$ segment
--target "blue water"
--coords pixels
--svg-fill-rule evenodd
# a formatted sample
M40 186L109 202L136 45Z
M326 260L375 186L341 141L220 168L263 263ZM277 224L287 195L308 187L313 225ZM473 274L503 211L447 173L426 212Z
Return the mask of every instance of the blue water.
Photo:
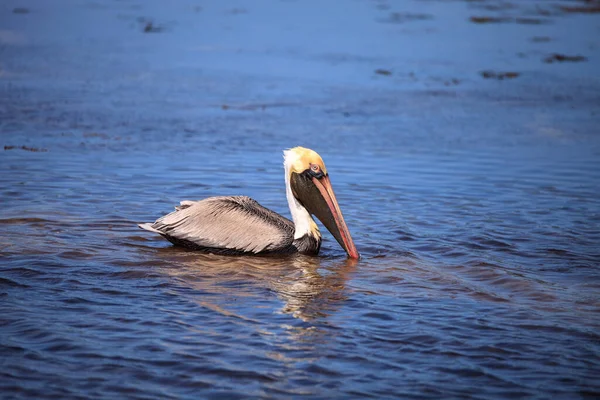
M565 13L551 3L532 1L500 7L494 2L414 2L356 1L326 4L315 2L204 2L181 4L127 1L107 3L76 0L57 3L4 1L0 19L0 165L0 397L5 398L387 398L598 398L600 394L600 143L599 14ZM298 145L314 148L325 160L340 205L362 259L350 261L326 229L320 257L257 258L204 255L176 248L158 236L138 229L136 223L154 221L182 200L243 193L287 217L281 150ZM586 56L583 62L544 63L544 58L553 53ZM515 79L483 79L483 70L520 73ZM502 23L475 24L471 16L505 17ZM538 18L539 24L516 23L517 18Z

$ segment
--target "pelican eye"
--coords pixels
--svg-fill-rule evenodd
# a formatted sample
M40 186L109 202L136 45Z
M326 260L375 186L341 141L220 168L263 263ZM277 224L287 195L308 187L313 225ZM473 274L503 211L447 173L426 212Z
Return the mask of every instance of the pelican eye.
M319 165L317 164L310 164L310 168L308 171L310 175L318 179L322 178L324 175Z

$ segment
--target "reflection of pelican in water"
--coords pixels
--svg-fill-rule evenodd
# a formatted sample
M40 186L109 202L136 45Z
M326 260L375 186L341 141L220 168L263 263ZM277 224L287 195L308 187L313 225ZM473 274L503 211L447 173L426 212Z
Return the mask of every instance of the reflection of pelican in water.
M161 261L167 261L169 265L161 270L178 281L181 286L206 294L220 294L229 295L233 293L236 297L256 297L262 294L261 287L273 291L285 304L281 311L306 321L328 315L340 303L345 300L345 282L354 270L358 260L353 259L333 260L297 255L282 257L228 257L220 255L175 251L171 248L159 249ZM227 315L234 314L229 305L211 301L212 296L201 296L196 300L203 306ZM326 274L319 273L318 269L325 270ZM259 296L256 301L263 301Z
M286 195L294 222L258 204L255 200L245 196L213 197L198 201L182 201L175 211L160 218L156 222L138 225L143 229L160 234L173 243L197 250L218 254L235 254L298 253L314 255L318 254L321 244L321 234L311 215L315 215L332 234L351 258L359 258L358 253L345 222L333 191L326 168L320 156L313 150L297 147L284 152Z
M325 275L321 275L315 266L300 267L300 274L288 276L270 282L271 287L285 303L282 312L290 314L305 321L319 317L327 316L337 305L346 300L345 291L345 283L350 273L354 271L357 261L352 259L348 259L342 262L335 263L328 269L332 273Z

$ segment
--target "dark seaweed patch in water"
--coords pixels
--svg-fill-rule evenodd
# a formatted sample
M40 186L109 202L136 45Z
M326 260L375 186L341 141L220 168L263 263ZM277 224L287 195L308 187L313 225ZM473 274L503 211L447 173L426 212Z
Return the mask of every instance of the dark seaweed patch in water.
M147 22L144 27L143 30L144 33L156 33L164 31L164 27L156 25L152 22Z
M515 23L519 24L530 25L535 25L548 24L552 22L548 19L544 19L527 17L519 17L515 18Z
M141 25L143 34L144 33L158 33L163 32L167 29L166 25L162 24L159 24L155 22L151 19L143 17L139 17L137 20L140 25Z
M530 17L518 17L514 18L508 17L502 17L480 16L472 16L470 19L471 22L478 24L487 24L496 23L494 24L503 23L512 23L528 25L535 25L548 24L552 22L547 19L534 18Z
M25 146L19 146L5 145L4 148L4 150L9 150L18 149L33 152L46 152L49 150L42 148L31 147Z
M391 12L388 17L384 19L380 19L380 22L391 23L396 24L400 24L412 21L418 21L429 20L433 19L433 15L429 14L418 13L398 12Z
M376 68L375 73L381 75L388 76L392 75L392 71L385 69L377 69Z
M478 5L478 9L479 8L491 11L503 11L517 8L517 5L507 2L497 2L491 3L480 1L482 2L479 2L484 4Z
M519 76L521 74L517 72L498 72L487 70L479 73L481 74L483 78L488 79L495 79L500 80L509 79L513 79Z
M578 13L591 14L600 13L600 4L596 5L584 6L559 6L559 7L563 12L568 13ZM587 2L592 3L592 0Z
M493 17L487 16L473 16L469 18L471 22L479 24L496 23L502 23L509 22L510 18Z
M545 63L564 62L580 62L587 61L587 58L583 56L579 55L575 55L573 56L556 53L555 53L543 59Z

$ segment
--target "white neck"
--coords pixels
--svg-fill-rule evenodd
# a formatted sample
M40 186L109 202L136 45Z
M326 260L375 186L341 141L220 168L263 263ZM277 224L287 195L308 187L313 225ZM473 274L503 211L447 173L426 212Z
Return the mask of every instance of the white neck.
M290 176L291 176L290 169L295 161L295 158L293 153L289 151L284 151L285 182L286 184L286 195L292 217L295 227L294 239L298 239L306 235L310 235L320 237L320 234L318 228L310 214L297 200L294 196L291 189Z

